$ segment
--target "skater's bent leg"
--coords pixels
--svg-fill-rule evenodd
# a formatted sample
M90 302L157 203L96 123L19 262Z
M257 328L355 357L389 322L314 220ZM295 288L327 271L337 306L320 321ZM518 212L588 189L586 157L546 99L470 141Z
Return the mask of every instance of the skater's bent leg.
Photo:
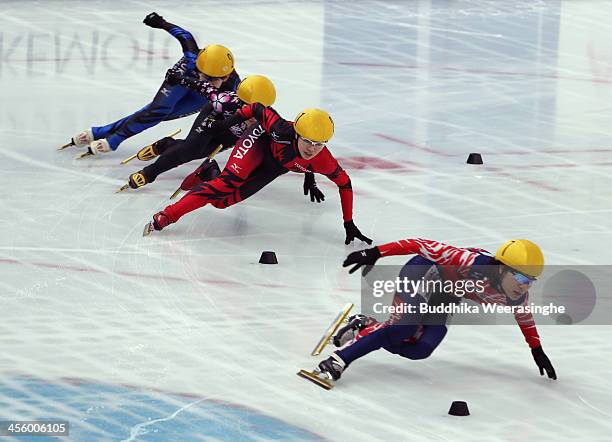
M280 171L273 171L265 169L257 169L242 185L226 198L220 201L213 202L212 205L218 208L223 209L229 207L246 199L253 195L284 173Z
M252 134L254 127L245 132L241 138L237 141L231 153L225 168L217 178L195 187L184 196L177 203L167 206L164 210L171 223L178 221L183 215L212 202L221 201L229 197L243 184L256 168L260 166L264 158L265 150L269 149L267 139L259 139Z
M212 147L214 142L212 134L205 137L193 138L185 140L177 140L166 147L158 158L151 164L143 168L143 172L148 182L154 181L156 177L165 172L196 159L205 157L213 151L216 146Z
M245 180L228 171L224 170L218 177L210 181L204 183L196 187L183 196L177 203L169 205L164 209L164 213L168 216L170 223L175 223L184 215L201 207L207 204L222 200L231 195Z
M134 113L130 115L124 117L116 121L103 126L93 127L91 128L92 130L93 139L96 140L107 137L114 132L123 124L130 118L137 113L145 111L152 104L149 103Z
M430 356L442 341L446 335L447 331L447 327L443 325L428 325L423 327L423 335L413 343L405 342L398 345L383 347L390 352L414 360L424 359Z
M156 125L167 118L174 110L175 105L190 91L185 88L180 86L170 86L164 82L151 103L123 120L121 124L110 134L106 138L112 150L114 150L126 139L147 129ZM194 103L192 112L197 111L205 102L202 97L198 108ZM183 114L186 111L182 109Z
M421 315L417 313L407 313L397 317L393 317L381 327L372 327L373 331L361 337L350 345L336 352L347 365L359 358L371 352L381 348L390 349L399 349L404 342L414 336L421 324ZM400 279L405 278L412 280L417 280L423 277L433 263L416 255L400 271ZM423 297L408 292L395 294L394 305L401 303L414 306L415 312L419 311L419 304L426 301Z
M413 325L387 325L374 331L344 348L335 352L343 360L347 366L357 359L362 357L371 352L383 348L394 348L399 345L405 340L413 336L419 326L415 324Z

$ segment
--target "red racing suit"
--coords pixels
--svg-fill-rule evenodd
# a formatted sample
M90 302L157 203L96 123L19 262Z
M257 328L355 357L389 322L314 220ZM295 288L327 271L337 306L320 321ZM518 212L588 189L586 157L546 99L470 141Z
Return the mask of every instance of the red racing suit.
M297 138L292 122L282 119L272 107L266 107L258 103L243 106L234 116L221 121L213 122L211 129L219 131L235 126L248 119L255 118L260 124L251 126L236 143L224 169L218 177L194 188L176 203L165 208L164 212L171 222L175 222L185 214L209 203L219 208L228 207L239 202L255 193L280 175L289 171L301 173L311 172L323 174L336 184L339 189L344 221L352 221L353 212L353 193L350 179L348 175L326 147L310 160L300 157L297 145ZM246 186L247 192L242 191L243 185L248 182L257 184L253 186Z

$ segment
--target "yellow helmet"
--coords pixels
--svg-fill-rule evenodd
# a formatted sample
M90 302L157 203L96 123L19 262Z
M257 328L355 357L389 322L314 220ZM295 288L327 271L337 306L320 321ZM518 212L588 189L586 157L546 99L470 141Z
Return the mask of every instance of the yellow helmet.
M274 104L276 97L276 91L273 83L267 77L260 75L251 75L242 80L238 86L236 93L241 100L246 103L249 104L257 102L262 104L265 106L270 106Z
M537 277L541 275L543 271L544 261L544 257L539 246L528 240L522 238L517 240L511 240L503 244L497 251L495 257L499 261L508 266L528 276Z
M319 109L312 108L310 109L306 109L298 114L294 121L294 128L297 134L307 139L318 142L326 142L330 140L334 133L334 123L330 116L326 111Z
M199 71L210 77L223 77L228 75L234 70L234 57L230 50L224 46L215 44L207 46L200 51L196 60L196 65Z

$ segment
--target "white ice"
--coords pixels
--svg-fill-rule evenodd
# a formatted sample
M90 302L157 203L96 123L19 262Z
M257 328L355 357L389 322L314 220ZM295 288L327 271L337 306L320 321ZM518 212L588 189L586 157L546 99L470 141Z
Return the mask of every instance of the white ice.
M324 107L336 120L336 135L329 147L350 174L355 192L355 223L378 244L403 238L420 237L492 250L508 238L525 237L541 245L548 264L592 265L612 262L611 235L612 4L604 1L373 1L279 2L275 1L147 2L138 1L46 2L4 0L0 10L0 174L1 178L0 269L1 419L64 417L76 428L89 429L87 416L52 396L5 390L26 376L52 383L81 381L192 395L174 411L214 400L243 405L329 440L605 440L612 432L611 326L540 327L542 342L560 377L555 383L540 376L517 326L455 326L430 359L415 362L380 351L354 363L332 391L324 391L294 375L319 361L308 354L329 320L345 302L359 303L360 280L340 267L345 255L366 245L345 246L337 190L322 176L317 178L327 198L323 204L313 204L302 195L302 175L287 174L248 201L224 211L205 206L159 234L143 239L141 229L196 163L171 171L140 191L113 193L140 164L119 165L120 160L178 127L186 134L193 118L163 123L124 142L116 153L75 161L76 150L55 151L77 131L117 119L142 107L155 93L167 68L181 55L177 41L162 31L145 27L140 20L153 9L194 34L201 45L220 42L233 49L240 74L261 73L271 76L278 89L277 109L289 119L304 107ZM135 424L97 438L149 440L154 436ZM446 414L452 400L467 400L473 415L460 419ZM256 264L262 250L275 250L280 262L276 267ZM468 152L481 152L486 166L465 165ZM99 397L81 397L92 405L87 415L96 414ZM200 440L221 439L200 428ZM148 419L167 419L152 406ZM407 258L395 257L384 261L401 265Z

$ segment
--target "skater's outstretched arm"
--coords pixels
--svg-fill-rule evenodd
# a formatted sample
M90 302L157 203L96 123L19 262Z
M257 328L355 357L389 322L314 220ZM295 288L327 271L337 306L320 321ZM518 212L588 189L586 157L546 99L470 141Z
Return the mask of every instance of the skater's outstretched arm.
M349 176L345 170L341 167L336 159L325 146L311 161L311 165L313 172L319 173L324 175L338 186L343 216L344 226L346 233L345 245L351 243L354 239L358 239L371 245L372 240L361 233L353 221L353 194L351 181Z
M531 350L532 355L542 377L545 372L549 379L557 380L557 376L554 368L551 362L543 350L540 339L532 313L523 313L515 312L514 315L516 321L519 326L524 337ZM529 305L528 294L526 294L521 305Z
M353 273L362 266L372 266L380 257L396 255L419 255L438 264L454 266L465 266L472 265L477 257L481 255L482 250L478 249L467 249L451 246L437 241L419 238L413 239L405 239L377 246L363 251L351 253L343 263L343 267L353 266L348 273Z
M403 255L409 255L416 254L442 265L455 265L460 266L467 265L471 265L479 254L475 249L468 249L451 246L437 241L419 238L414 239L405 239L377 246L382 256Z
M532 313L514 313L515 319L520 328L523 335L530 348L532 349L540 346L540 339L535 323ZM524 304L527 304L527 298L526 296Z
M195 68L195 63L199 50L196 40L190 32L172 23L168 22L161 16L154 12L152 12L145 17L143 23L153 28L163 29L169 33L178 40L181 45L184 55L188 62L191 69Z
M324 175L338 186L342 209L343 219L345 222L353 219L353 194L351 181L349 176L343 168L338 163L331 153L327 148L323 148L311 163L312 171Z

